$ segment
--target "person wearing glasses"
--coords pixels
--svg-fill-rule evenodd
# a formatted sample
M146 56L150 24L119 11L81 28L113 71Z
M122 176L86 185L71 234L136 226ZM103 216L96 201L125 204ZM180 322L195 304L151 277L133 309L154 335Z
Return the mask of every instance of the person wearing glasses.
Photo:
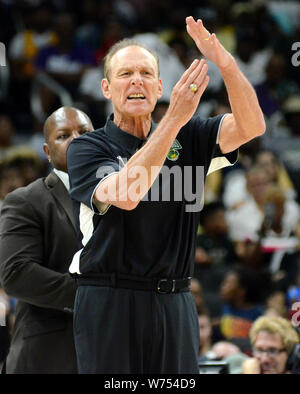
M250 338L252 346L252 350L253 358L246 359L241 367L244 374L281 374L290 373L287 361L294 347L299 341L299 337L297 332L292 325L290 321L284 318L276 316L261 316L253 324L250 330Z

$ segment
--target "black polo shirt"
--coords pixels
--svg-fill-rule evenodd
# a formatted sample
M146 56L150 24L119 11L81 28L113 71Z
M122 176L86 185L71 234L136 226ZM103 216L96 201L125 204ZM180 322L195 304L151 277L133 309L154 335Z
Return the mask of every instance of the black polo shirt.
M69 147L67 154L68 171L70 178L70 194L74 204L75 218L80 236L81 249L74 258L69 272L86 273L110 273L114 272L139 277L166 278L184 278L193 274L196 233L199 220L199 201L202 197L204 178L208 172L235 163L238 151L223 156L216 142L219 128L223 118L222 115L204 120L197 117L192 118L179 132L166 159L161 173L171 176L159 175L148 193L135 209L128 211L112 206L103 206L100 212L93 203L93 197L98 185L106 177L120 170L126 162L146 141L120 130L109 117L104 127L73 140ZM149 138L156 126L153 122L148 137ZM192 197L197 194L197 203L193 205Z

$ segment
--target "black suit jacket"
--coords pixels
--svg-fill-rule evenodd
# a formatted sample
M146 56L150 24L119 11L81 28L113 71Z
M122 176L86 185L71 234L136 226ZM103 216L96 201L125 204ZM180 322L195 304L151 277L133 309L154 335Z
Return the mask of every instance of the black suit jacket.
M64 185L53 171L46 179L39 179L24 188L20 188L7 195L2 207L0 218L0 279L2 287L7 294L18 299L13 337L6 363L6 373L77 373L76 358L73 336L72 313L76 289L75 281L68 273L68 269L76 249L76 234L72 209L72 202Z

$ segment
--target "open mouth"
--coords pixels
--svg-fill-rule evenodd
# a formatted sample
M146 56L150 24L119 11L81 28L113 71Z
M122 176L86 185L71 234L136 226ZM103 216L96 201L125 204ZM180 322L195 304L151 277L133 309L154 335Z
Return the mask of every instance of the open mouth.
M145 96L143 94L139 93L135 94L132 94L128 96L128 100L144 100L145 98Z

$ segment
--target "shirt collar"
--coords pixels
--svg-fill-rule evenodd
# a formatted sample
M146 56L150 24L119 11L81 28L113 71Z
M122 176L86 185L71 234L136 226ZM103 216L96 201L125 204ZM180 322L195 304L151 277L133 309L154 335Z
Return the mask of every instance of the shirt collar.
M69 176L66 172L58 170L55 167L53 170L55 173L60 179L61 180L68 191L70 190Z
M113 121L113 113L107 119L107 121L104 127L104 132L115 142L130 151L135 151L141 148L147 141L157 126L152 120L151 125L150 131L146 139L142 139L126 132L119 128Z

